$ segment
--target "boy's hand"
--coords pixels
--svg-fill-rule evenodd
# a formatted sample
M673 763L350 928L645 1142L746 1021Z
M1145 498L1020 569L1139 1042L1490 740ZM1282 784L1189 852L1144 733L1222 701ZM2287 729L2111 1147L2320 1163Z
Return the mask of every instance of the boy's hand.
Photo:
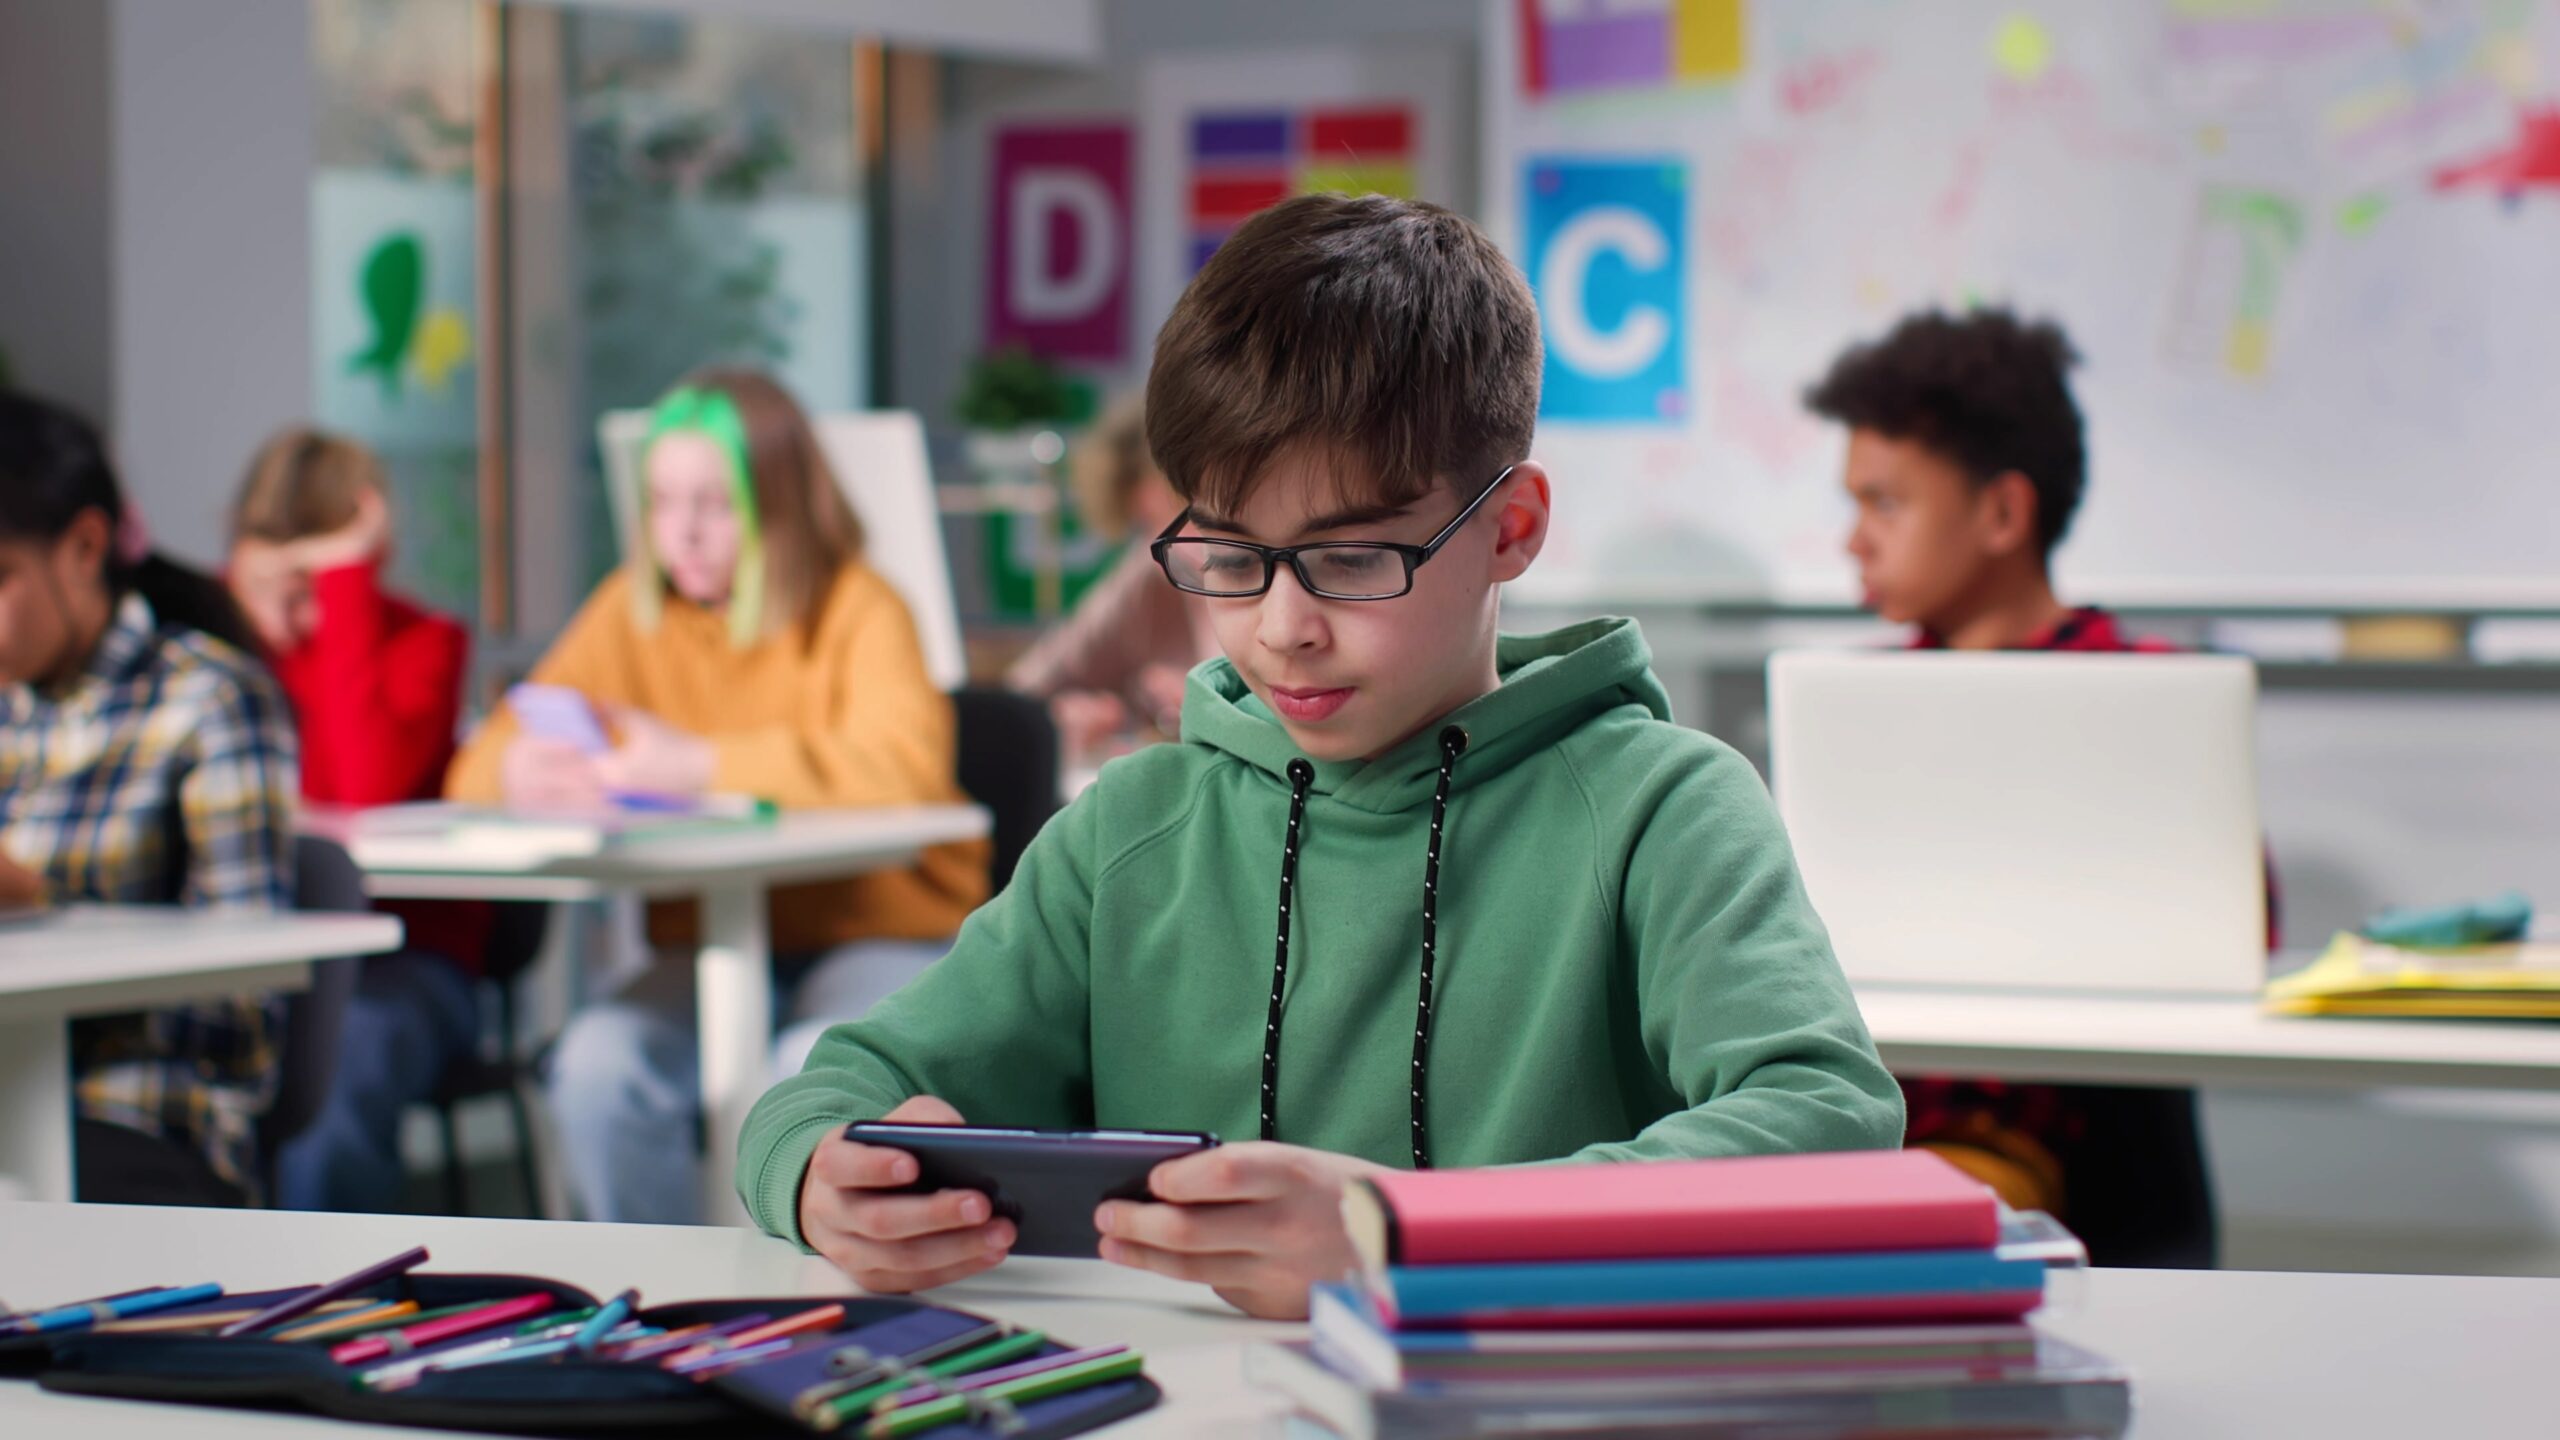
M915 1181L918 1162L904 1151L850 1142L839 1131L823 1141L814 1153L804 1179L798 1214L802 1234L810 1245L863 1288L876 1293L904 1293L952 1283L996 1266L1006 1257L1017 1235L1012 1222L992 1218L989 1198L975 1191L944 1191L927 1195L881 1194ZM906 1101L883 1118L897 1123L955 1125L966 1123L955 1109L937 1098L921 1096Z
M1348 1156L1270 1142L1229 1144L1157 1166L1149 1186L1162 1203L1109 1201L1096 1212L1105 1260L1210 1286L1219 1296L1249 1315L1273 1319L1305 1318L1310 1284L1337 1279L1355 1268L1356 1259L1341 1220L1342 1187L1353 1178L1382 1172L1387 1168Z

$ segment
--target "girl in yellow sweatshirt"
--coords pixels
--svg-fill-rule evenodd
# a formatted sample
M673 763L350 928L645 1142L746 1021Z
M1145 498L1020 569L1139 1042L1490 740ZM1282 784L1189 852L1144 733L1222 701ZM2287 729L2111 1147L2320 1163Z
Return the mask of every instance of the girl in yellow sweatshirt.
M643 464L643 551L596 590L530 678L583 693L611 727L617 747L600 757L527 733L503 707L457 757L447 789L456 799L543 810L598 808L610 792L755 794L794 808L893 806L957 801L952 707L929 679L911 616L893 589L860 559L862 532L797 404L773 381L748 371L708 370L689 379L656 407ZM693 1135L700 1101L688 959L666 953L622 994L573 1015L554 1053L548 1084L576 1193L589 1219L675 1223L699 1219L692 1165L670 1162L669 1138ZM775 891L770 919L790 1034L811 1039L828 1023L851 1018L933 962L987 889L986 846L976 843L930 848L912 867ZM689 906L652 911L651 940L674 947L692 939Z

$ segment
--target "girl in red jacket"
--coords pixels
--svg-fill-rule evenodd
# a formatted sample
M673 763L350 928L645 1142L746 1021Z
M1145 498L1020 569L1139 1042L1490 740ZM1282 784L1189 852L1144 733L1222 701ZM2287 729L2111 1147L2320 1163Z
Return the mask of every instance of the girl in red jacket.
M377 458L353 440L296 427L273 436L252 460L233 509L229 580L289 697L301 735L301 796L313 807L362 807L438 797L453 753L470 639L463 625L389 591L381 584L392 532L385 477ZM433 904L393 907L407 925L408 949L363 961L359 991L346 1019L336 1073L320 1114L278 1153L278 1200L286 1208L379 1211L402 1209L403 1173L396 1144L402 1110L431 1096L446 1067L478 1045L479 1023L473 976L486 941L487 907Z

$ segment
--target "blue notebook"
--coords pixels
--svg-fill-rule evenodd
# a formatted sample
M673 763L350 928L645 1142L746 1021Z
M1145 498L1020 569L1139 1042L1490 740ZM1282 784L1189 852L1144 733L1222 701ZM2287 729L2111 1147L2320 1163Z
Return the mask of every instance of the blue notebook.
M1996 1249L1536 1264L1394 1267L1370 1278L1366 1289L1383 1317L1399 1327L1613 1324L1776 1324L2015 1318L2041 1303L2047 1267L2041 1258L2004 1258Z

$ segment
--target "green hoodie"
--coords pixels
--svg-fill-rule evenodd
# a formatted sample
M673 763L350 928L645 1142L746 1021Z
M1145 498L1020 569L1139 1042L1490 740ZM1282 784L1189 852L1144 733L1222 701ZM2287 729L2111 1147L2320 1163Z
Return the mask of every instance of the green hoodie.
M1009 887L967 921L950 955L863 1019L829 1030L802 1070L762 1098L743 1132L736 1179L762 1227L797 1240L797 1198L808 1158L827 1131L933 1093L976 1124L1202 1130L1236 1140L1259 1137L1277 915L1288 929L1273 1138L1401 1166L1413 1164L1412 1087L1426 867L1446 726L1465 730L1445 805L1425 1086L1430 1163L1447 1168L1555 1159L1629 1160L1897 1146L1904 1124L1898 1087L1880 1063L1802 886L1768 793L1747 763L1716 739L1675 725L1636 624L1606 620L1498 642L1500 686L1374 762L1307 762L1226 660L1193 671L1183 711L1183 740L1117 760L1032 843ZM1298 836L1293 905L1280 907L1284 844L1292 830L1292 766L1311 774Z

